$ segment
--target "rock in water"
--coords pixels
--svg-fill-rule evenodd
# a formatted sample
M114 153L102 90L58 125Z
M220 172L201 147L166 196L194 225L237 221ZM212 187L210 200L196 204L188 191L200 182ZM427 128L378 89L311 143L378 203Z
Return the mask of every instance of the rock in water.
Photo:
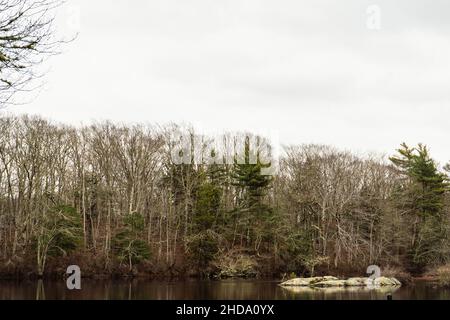
M398 286L402 284L396 279L394 278L380 277L379 277L374 280L374 285L377 286Z
M296 278L289 280L286 281L280 284L282 286L312 286L319 282L333 280L338 280L338 278L331 276L325 276L321 277L317 277L301 278Z
M325 276L323 277L297 278L286 281L280 284L281 286L304 287L320 287L324 288L341 287L364 287L370 289L374 289L385 286L399 286L402 284L396 278L379 277L375 279L364 277L356 277L350 278L346 280L341 280L335 277L331 276Z
M326 280L314 284L315 287L344 287L346 284L346 280Z
M365 286L369 285L369 281L370 279L366 277L354 277L346 280L345 281L345 285L348 286Z

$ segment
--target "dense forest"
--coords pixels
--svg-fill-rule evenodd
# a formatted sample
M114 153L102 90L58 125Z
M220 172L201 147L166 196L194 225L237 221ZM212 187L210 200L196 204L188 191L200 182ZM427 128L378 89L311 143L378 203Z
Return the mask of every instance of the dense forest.
M388 158L380 156L359 156L324 145L306 145L283 147L272 176L261 173L268 164L260 161L260 151L251 149L249 133L224 134L219 144L210 137L198 135L192 129L176 126L124 125L107 122L78 127L56 124L38 117L2 116L0 120L0 271L3 276L46 276L63 274L70 263L80 265L83 275L114 275L231 277L280 276L291 273L306 275L325 273L343 274L364 273L368 265L376 264L385 269L394 269L404 273L420 274L432 268L446 264L450 256L448 239L450 210L447 173L448 166L440 167L431 157L425 145L409 146L403 144ZM202 142L192 145L189 155L200 158L220 155L230 161L178 163L173 156L180 144L174 133L182 131L190 139Z

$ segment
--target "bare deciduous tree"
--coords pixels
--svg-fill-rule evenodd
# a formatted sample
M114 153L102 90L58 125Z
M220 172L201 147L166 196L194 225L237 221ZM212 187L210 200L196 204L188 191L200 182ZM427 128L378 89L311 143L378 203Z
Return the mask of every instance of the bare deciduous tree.
M42 75L35 68L49 56L57 52L60 41L54 38L54 19L53 12L55 8L61 5L61 0L0 0L0 107L7 103L11 103L13 95L19 91L32 90L31 81Z

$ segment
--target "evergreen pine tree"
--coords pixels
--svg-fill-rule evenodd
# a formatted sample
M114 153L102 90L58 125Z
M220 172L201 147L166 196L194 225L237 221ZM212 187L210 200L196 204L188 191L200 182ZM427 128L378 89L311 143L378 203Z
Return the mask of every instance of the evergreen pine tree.
M236 207L234 211L235 217L244 229L242 231L246 233L247 244L253 243L255 250L258 251L262 243L270 241L273 237L275 218L274 210L264 201L272 182L272 177L261 173L261 169L270 165L261 163L259 153L255 150L251 150L250 145L250 138L247 136L245 140L243 156L240 160L236 159L235 160L232 172L232 184L236 187L238 191ZM252 158L256 159L256 163L250 163Z
M213 183L207 175L202 174L202 179L197 189L194 210L192 233L186 240L188 253L193 263L197 268L199 272L207 275L209 263L211 262L218 251L219 237L216 231L216 225L219 214L221 202L221 190L219 185Z
M403 209L407 209L412 222L412 232L410 244L408 251L408 261L411 267L416 271L421 271L429 264L441 262L442 258L440 249L445 240L445 221L442 210L444 205L444 194L448 189L449 186L447 176L439 172L436 163L429 155L427 147L421 144L414 148L410 148L404 142L398 151L399 156L389 158L395 166L403 173L408 180L400 189L400 204Z
M130 273L133 269L133 265L150 258L150 249L147 243L142 238L145 225L144 218L141 214L135 212L124 217L123 221L123 225L115 235L112 242L113 251L121 263L126 263L128 265Z

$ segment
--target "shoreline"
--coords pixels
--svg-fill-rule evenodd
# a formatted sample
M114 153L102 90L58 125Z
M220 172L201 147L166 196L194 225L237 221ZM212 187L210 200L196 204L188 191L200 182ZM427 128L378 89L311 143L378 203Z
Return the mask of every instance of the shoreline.
M82 279L97 281L112 281L116 280L121 281L161 281L168 282L195 281L193 280L202 281L272 281L281 282L285 281L282 277L278 277L271 275L263 275L255 277L226 277L222 278L216 277L204 277L197 275L170 275L156 274L152 275L148 274L124 274L106 273L104 274L90 274L82 275ZM16 281L20 282L25 281L37 281L35 280L51 281L62 280L66 278L66 273L50 273L40 277L36 274L0 274L0 282L5 281ZM413 276L407 280L402 279L401 284L403 286L411 286L418 282L436 283L439 286L439 277L432 275L424 275L420 276ZM351 279L351 276L346 277Z

